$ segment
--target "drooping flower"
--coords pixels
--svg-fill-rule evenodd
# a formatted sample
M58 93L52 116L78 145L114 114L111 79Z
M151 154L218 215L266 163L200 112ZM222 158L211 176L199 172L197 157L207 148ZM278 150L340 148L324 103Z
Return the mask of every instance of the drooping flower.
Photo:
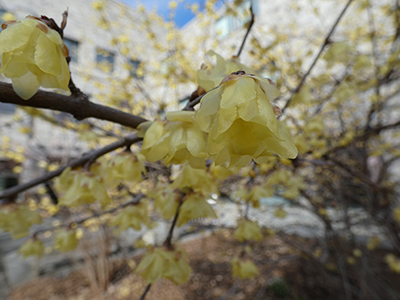
M183 189L188 188L200 193L206 196L214 193L218 193L217 182L212 178L211 174L204 169L200 169L192 168L190 164L185 164L179 174L171 185L173 189L177 188L182 190Z
M270 101L278 96L279 92L274 83L257 76L245 73L241 71L226 77L221 83L219 87L211 91L202 98L201 105L196 114L196 120L203 131L209 133L207 148L209 155L213 158L216 165L228 165L232 167L245 167L252 159L261 164L270 156L275 154L284 158L296 158L297 150L291 139L290 133L282 123L274 117L280 113L279 108L271 105Z
M65 45L59 33L48 27L42 20L30 16L18 22L10 21L2 24L3 31L0 34L0 72L12 80L13 89L22 99L27 100L35 94L40 86L47 88L57 88L69 91L68 86L70 75L66 57L68 57L68 49Z
M140 274L147 282L152 284L162 278L166 278L177 284L183 283L189 280L191 271L190 267L187 260L187 253L183 250L178 248L176 249L168 249L148 247L146 254L137 267L136 272Z
M262 239L262 235L261 230L257 223L247 219L243 218L239 220L238 219L238 224L237 228L234 233L234 237L239 241L246 241L250 240L259 241Z
M135 205L124 208L118 215L114 217L109 226L118 226L120 230L126 230L130 227L136 230L141 230L142 224L146 225L150 225L150 219L147 210L147 202L141 199L140 203Z
M214 210L211 206L202 195L193 193L187 196L184 200L179 212L177 223L178 228L179 227L184 224L191 220L201 218L218 218Z
M253 73L253 69L250 68L240 63L238 57L232 57L231 59L225 60L222 56L211 50L206 53L210 56L216 56L217 61L215 67L210 70L203 66L200 70L197 71L197 81L199 85L202 89L207 92L214 88L218 86L225 77L233 72L238 72L236 71L242 70L248 73Z
M145 168L143 162L143 157L140 155L136 155L130 152L123 152L113 157L110 162L110 169L107 180L108 181L107 186L114 187L118 186L122 180L129 182L138 182L142 180L142 173L145 173Z
M258 270L254 263L250 260L248 259L235 257L232 261L232 276L234 277L238 277L241 279L250 279L254 277L259 274Z
M71 167L67 167L55 181L55 188L60 192L64 194L59 199L59 204L72 207L95 202L97 200L103 205L105 205L111 201L105 189L101 183L101 178L90 172L82 170L71 171Z
M54 248L58 250L63 253L66 252L74 250L78 245L79 241L76 235L76 232L72 230L62 230L58 232L57 232L54 237Z
M30 227L34 224L41 224L42 220L38 212L30 210L27 206L13 203L0 207L0 229L5 232L9 232L13 239L18 239L28 235Z
M18 253L22 255L25 258L29 256L34 256L41 257L43 254L44 250L44 246L42 241L36 238L33 238L28 240L18 249Z
M157 210L161 212L162 216L165 220L171 219L175 214L179 204L179 199L180 195L169 185L158 185L157 190L151 192L146 195L154 199L154 206Z
M168 164L181 164L187 161L194 167L201 168L204 166L206 154L206 134L200 130L194 120L194 112L188 111L180 111L178 112L168 112L166 115L167 121L156 120L149 126L145 133L141 153L145 156L148 161L153 162L162 159ZM150 124L143 124L139 129L143 126L147 126Z

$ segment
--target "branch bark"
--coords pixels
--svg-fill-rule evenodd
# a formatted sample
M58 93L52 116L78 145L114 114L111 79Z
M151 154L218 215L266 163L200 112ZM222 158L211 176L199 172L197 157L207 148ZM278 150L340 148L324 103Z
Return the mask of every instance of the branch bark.
M23 100L14 92L11 84L0 82L0 102L43 109L47 109L60 111L68 113L74 116L78 120L82 120L91 117L116 123L136 129L139 124L148 120L138 116L132 115L116 109L91 102L86 97L72 97L50 92L43 91L39 90L30 100Z

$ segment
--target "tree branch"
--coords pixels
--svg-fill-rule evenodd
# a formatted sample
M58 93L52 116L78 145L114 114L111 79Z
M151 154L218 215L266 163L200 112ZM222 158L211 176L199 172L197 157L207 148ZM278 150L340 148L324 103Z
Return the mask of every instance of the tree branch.
M84 155L80 158L76 159L52 172L49 172L41 176L23 184L19 185L3 190L0 194L0 200L14 196L19 193L23 191L27 190L37 185L47 181L61 174L67 167L76 168L83 165L89 161L97 159L97 158L117 149L143 140L135 135L137 134L132 134L118 141L108 145L100 149L92 151Z
M22 100L14 91L11 84L0 82L0 102L8 103L37 108L55 110L69 113L74 116L77 120L82 120L91 117L116 123L136 129L139 124L148 120L141 117L137 116L109 107L91 102L87 98L83 97L76 98L55 93L43 91L39 90L30 100Z
M146 195L142 194L137 194L133 199L118 206L109 210L93 214L93 215L74 221L72 221L67 224L60 224L60 225L49 228L40 229L36 231L32 234L32 236L36 236L40 233L48 231L51 231L58 228L65 227L71 227L72 223L78 225L83 223L88 220L99 217L99 216L113 213L122 208L124 208L131 205L135 205L139 203L141 199Z
M251 30L255 20L255 17L253 12L253 8L252 6L250 7L251 19L248 26L246 33L244 37L241 45L238 51L237 57L239 57L240 56L243 49L248 36Z
M282 113L283 113L285 109L289 106L294 95L298 92L299 92L305 81L314 67L316 63L320 57L325 48L330 42L330 38L340 21L346 11L353 0L349 0L344 8L336 20L334 24L325 39L316 57L307 71L303 76L301 80L297 86L292 92L290 97L287 101L285 105L282 109Z

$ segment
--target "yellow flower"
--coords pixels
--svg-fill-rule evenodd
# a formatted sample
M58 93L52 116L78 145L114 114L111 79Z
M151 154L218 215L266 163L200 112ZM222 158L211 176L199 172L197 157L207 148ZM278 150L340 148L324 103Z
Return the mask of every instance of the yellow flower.
M177 177L171 185L171 188L175 189L177 188L182 190L183 189L188 188L200 193L205 196L209 195L213 193L218 193L217 182L213 180L211 174L207 173L205 169L197 169L193 168L188 164L184 164L183 168Z
M124 208L110 223L110 226L118 226L120 230L127 230L130 226L136 230L141 230L141 225L142 223L146 225L150 224L150 219L147 210L147 202L143 200L138 204Z
M104 9L106 5L106 2L104 1L95 1L91 4L93 9L95 10L99 10L99 11Z
M101 183L99 178L92 173L83 170L71 171L71 167L67 167L63 172L55 181L55 187L59 192L63 193L63 196L59 198L59 204L72 207L95 202L97 199L103 206L111 201L105 189Z
M10 21L15 20L15 15L11 12L7 12L3 14L1 18L3 22L4 21Z
M145 169L144 165L142 161L143 159L141 155L136 155L130 152L124 152L113 157L110 162L110 170L108 176L106 178L107 186L112 188L118 186L121 182L123 180L127 182L140 182L142 179L142 173L145 173Z
M170 1L168 5L171 10L174 9L176 9L178 5L179 4L175 1Z
M0 228L5 232L9 232L13 239L18 239L28 235L30 227L34 224L41 224L42 220L38 212L30 210L27 206L20 205L13 203L8 205L1 207L0 212Z
M158 248L148 247L146 254L136 269L136 273L141 273L141 276L149 283L154 283L162 278L166 278L177 284L183 283L189 280L191 271L191 269L187 261L187 254L183 249L169 250Z
M269 156L275 154L284 158L296 158L297 150L286 127L276 119L275 115L279 113L279 109L271 105L270 101L278 96L279 92L273 82L254 75L237 72L226 77L218 88L211 91L202 98L201 105L196 114L196 120L203 131L209 133L207 149L216 165L227 164L231 167L245 167L253 158L258 164L268 161Z
M204 196L197 194L192 194L187 196L184 200L179 212L177 223L178 228L179 227L184 224L191 220L199 218L218 218L210 204L205 200Z
M286 218L287 214L287 212L281 208L277 208L274 213L274 215L278 218Z
M43 22L33 17L30 16L18 22L11 21L2 25L3 30L0 34L0 72L12 80L13 89L22 99L27 100L35 94L40 86L47 88L57 88L69 91L68 86L70 75L68 65L66 59L68 55L68 50L62 40L60 35L55 30L51 29Z
M18 253L22 255L25 258L29 256L34 256L41 257L43 254L44 250L44 246L42 241L38 239L33 238L28 240L19 248Z
M175 215L179 202L178 203L179 198L179 194L175 192L169 185L165 186L159 186L156 191L148 193L148 196L154 199L154 207L161 212L163 219L167 220L171 218Z
M204 65L200 70L197 71L197 81L199 86L203 88L206 92L209 91L220 84L220 83L225 77L233 72L238 72L236 71L242 70L248 73L253 73L254 70L245 66L240 63L238 58L234 57L226 61L218 54L211 50L206 53L210 56L216 56L217 60L216 65L212 70L208 71Z
M194 112L186 111L169 112L165 115L168 121L164 122L158 119L149 126L144 135L143 143L141 153L146 156L147 161L154 162L163 159L166 164L181 164L187 161L194 167L199 168L204 167L206 154L206 136L198 127L194 120ZM140 131L142 126L148 126L148 123L138 127Z
M400 259L395 256L392 254L388 254L385 256L385 260L386 262L389 266L391 270L397 273L400 273Z
M257 223L243 218L239 220L238 219L238 224L237 228L234 233L234 237L239 241L249 240L260 241L262 238L262 234L260 228Z
M244 259L236 257L232 260L232 276L234 277L238 277L241 279L250 279L254 277L259 274L257 267L255 266L253 262L247 259Z
M172 254L172 260L170 260L168 267L163 276L163 277L168 279L177 284L181 284L187 282L190 278L190 274L192 270L188 263L187 255L186 251L178 248Z
M61 252L66 252L74 250L78 245L79 241L76 235L75 231L69 230L63 230L56 233L54 239L54 248L60 251Z

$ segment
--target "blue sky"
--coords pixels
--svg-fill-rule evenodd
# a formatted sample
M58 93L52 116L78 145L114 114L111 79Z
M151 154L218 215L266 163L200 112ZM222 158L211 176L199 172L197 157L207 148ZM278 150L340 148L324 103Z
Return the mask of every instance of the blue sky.
M187 5L191 5L198 2L200 10L202 9L205 0L183 0L182 2L178 1L178 6L176 10L176 14L174 20L178 27L181 27L191 20L194 16L191 11L191 10L186 8ZM140 1L147 9L151 10L156 7L158 12L163 18L167 20L169 18L169 14L170 10L168 6L170 2L169 0L144 0ZM134 0L126 0L125 2L129 5L136 7L138 2Z

